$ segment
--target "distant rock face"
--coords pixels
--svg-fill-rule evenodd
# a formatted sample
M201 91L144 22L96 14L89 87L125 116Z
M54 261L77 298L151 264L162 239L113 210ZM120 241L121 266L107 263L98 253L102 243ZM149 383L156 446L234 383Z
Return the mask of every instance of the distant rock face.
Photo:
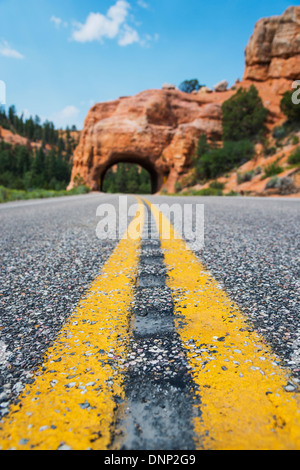
M100 103L92 107L86 118L79 144L75 151L71 187L75 177L79 174L89 186L95 190L99 189L107 170L113 165L122 161L140 164L148 170L151 176L153 192L159 191L164 183L168 191L174 191L175 184L191 165L191 160L199 137L204 133L209 139L220 140L222 132L221 109L221 103L226 97L226 93L218 94L193 95L174 90L166 89L162 90L147 90L132 97L120 98L112 102Z
M222 92L227 90L229 84L228 83L226 80L224 80L220 82L214 86L214 90L217 92Z
M251 37L245 52L246 64L244 80L263 81L280 79L283 80L293 80L300 79L300 7L290 7L280 16L260 19L256 24L253 35Z
M173 84L164 83L162 86L162 89L169 90L175 90L176 88L177 87Z
M30 151L34 149L39 149L43 143L39 142L34 142L11 131L12 130L5 129L0 126L0 141L2 140L7 143L13 146L25 146ZM50 149L50 146L46 145L46 149Z

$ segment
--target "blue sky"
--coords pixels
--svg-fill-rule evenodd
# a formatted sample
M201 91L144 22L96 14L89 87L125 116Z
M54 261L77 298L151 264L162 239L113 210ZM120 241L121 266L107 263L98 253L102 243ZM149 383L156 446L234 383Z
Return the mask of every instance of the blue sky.
M6 82L7 106L15 104L18 112L51 120L59 127L75 124L81 129L85 116L92 104L135 94L146 89L160 88L166 82L178 85L185 79L197 78L201 83L211 87L220 80L227 79L231 85L244 74L244 50L257 20L262 17L282 14L287 7L297 4L281 0L217 0L208 2L203 0L7 0L0 0L0 79Z

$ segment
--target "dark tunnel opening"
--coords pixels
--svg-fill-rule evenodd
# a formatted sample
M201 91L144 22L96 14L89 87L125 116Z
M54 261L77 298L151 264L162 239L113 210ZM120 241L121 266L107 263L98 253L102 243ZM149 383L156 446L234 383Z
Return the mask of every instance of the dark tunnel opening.
M125 156L118 156L112 159L102 173L100 177L100 191L103 192L135 194L154 194L158 192L162 185L163 179L157 172L152 164L144 161L137 157L124 155Z

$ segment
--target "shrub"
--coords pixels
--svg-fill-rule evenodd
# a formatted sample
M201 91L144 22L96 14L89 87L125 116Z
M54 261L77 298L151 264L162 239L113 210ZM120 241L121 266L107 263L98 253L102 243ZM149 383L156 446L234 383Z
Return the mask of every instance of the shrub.
M272 189L276 188L280 194L290 194L294 192L294 184L292 178L288 177L288 176L280 178L277 177L279 176L273 176L268 182L266 185L266 189Z
M237 141L247 139L254 139L265 132L265 123L268 111L263 105L262 101L255 86L253 85L247 90L241 88L228 100L224 102L222 106L223 116L223 141Z
M296 149L296 151L291 154L288 159L288 163L292 164L293 165L299 165L300 163L300 147Z
M277 140L281 140L287 136L288 134L288 130L286 126L277 126L273 129L272 134L273 138Z
M257 175L261 174L262 171L260 166L259 166L257 167L256 167L254 171L255 173L255 175Z
M82 176L79 173L75 175L73 182L73 187L76 188L80 186L84 185L84 180Z
M221 192L224 188L225 184L217 181L214 181L208 186L212 189L221 190Z
M43 198L60 197L64 196L85 194L91 191L87 186L80 186L71 190L72 191L62 190L58 191L54 190L36 189L26 191L7 188L0 186L0 203L19 200Z
M228 196L238 196L241 195L237 192L233 190L230 191L230 192L225 195Z
M203 134L199 139L198 144L196 150L196 158L198 158L210 150L210 145L208 144L206 135Z
M287 91L283 96L283 97L280 104L280 108L281 110L285 115L290 122L300 122L300 104L294 104L292 100L292 96L293 92L291 91Z
M221 190L210 188L204 188L202 189L189 191L187 195L200 196L222 196L223 194Z
M278 185L279 191L282 194L290 194L294 192L294 186L293 179L287 176L279 179Z
M280 166L279 166L277 162L273 162L264 169L264 174L263 179L269 177L277 175L283 172L283 168Z
M209 187L210 188L205 188L201 190L198 191L198 195L207 196L222 196L222 190Z
M175 185L175 192L177 193L181 191L182 187L182 186L180 182L176 182Z
M247 172L240 174L242 173L238 173L237 176L237 180L238 184L241 184L245 182L251 181L255 174L255 172L256 171L252 170Z
M81 185L79 186L78 186L69 191L66 191L67 194L74 195L86 194L90 192L91 191L89 187L85 185Z
M275 154L276 154L276 147L273 146L268 148L265 151L265 155L267 156L271 156Z
M267 183L266 185L266 189L276 188L278 186L278 182L279 180L278 176L273 176Z
M211 148L196 160L195 164L197 175L200 179L213 179L218 177L237 166L239 166L249 160L254 156L255 151L253 143L247 140L236 142L224 142L223 148Z

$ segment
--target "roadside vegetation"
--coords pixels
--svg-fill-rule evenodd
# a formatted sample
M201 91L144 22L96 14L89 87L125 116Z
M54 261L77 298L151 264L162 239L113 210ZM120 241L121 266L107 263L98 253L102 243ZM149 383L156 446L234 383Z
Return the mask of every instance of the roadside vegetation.
M35 150L31 150L25 146L13 146L2 141L0 144L0 185L4 186L11 189L24 190L40 189L63 190L69 184L72 166L69 157L59 149L55 148L48 150L42 147Z
M292 165L299 166L300 166L300 147L298 147L296 151L291 154L288 159L288 163Z
M263 145L264 154L266 158L276 154L286 145L299 145L299 138L296 134L300 129L300 106L292 103L292 92L286 92L281 101L281 111L286 115L286 121L280 126L274 128L271 136L267 133L266 123L268 111L264 106L256 88L253 84L248 90L240 88L232 97L222 104L222 126L223 130L221 143L209 142L204 134L200 137L193 160L194 166L194 174L190 177L187 186L193 186L197 184L203 185L222 176L228 175L230 171L237 169L255 156L255 145L259 143ZM267 188L273 187L280 174L285 170L287 165L282 163L280 158L266 166L259 167L243 173L237 171L237 181L238 185L251 180L259 174L261 179L271 178L272 180ZM288 157L287 164L297 168L300 164L300 146ZM217 190L210 186L196 191L200 195L218 195ZM184 190L185 194L191 192L193 188ZM268 142L271 137L272 143Z
M67 128L63 131L55 129L54 124L47 121L43 124L38 116L25 119L17 114L15 107L11 106L6 113L4 107L0 108L0 126L10 131L27 139L27 145L12 145L0 140L0 202L29 198L58 196L71 193L65 190L69 183L72 169L72 157L77 141L70 132L76 130L75 126L71 129ZM78 184L73 193L80 193L88 191L82 184Z
M293 93L292 91L288 91L284 93L284 94L280 104L281 111L284 113L287 118L287 122L286 124L292 125L296 125L296 124L300 125L300 106L296 104L294 104L292 98Z
M262 102L255 87L251 86L248 90L239 89L236 94L222 104L223 119L222 123L223 129L223 142L221 148L207 142L206 136L202 135L199 140L194 161L197 180L203 183L207 181L218 177L252 159L255 153L255 143L261 140L265 132L265 123L268 111L264 107Z
M47 190L43 189L27 190L21 190L11 189L1 186L0 187L0 203L22 200L33 199L47 198L67 196L86 194L90 192L89 188L85 186L79 186L69 191L65 190Z
M264 173L262 177L262 179L263 179L278 175L284 171L284 169L283 167L279 165L277 161L274 162L264 168Z
M273 129L272 136L275 142L274 152L276 152L276 148L281 148L285 142L292 145L299 145L299 137L295 133L300 131L300 105L297 105L292 102L292 92L289 91L284 94L280 104L280 108L286 117L286 121L280 126L277 126Z

